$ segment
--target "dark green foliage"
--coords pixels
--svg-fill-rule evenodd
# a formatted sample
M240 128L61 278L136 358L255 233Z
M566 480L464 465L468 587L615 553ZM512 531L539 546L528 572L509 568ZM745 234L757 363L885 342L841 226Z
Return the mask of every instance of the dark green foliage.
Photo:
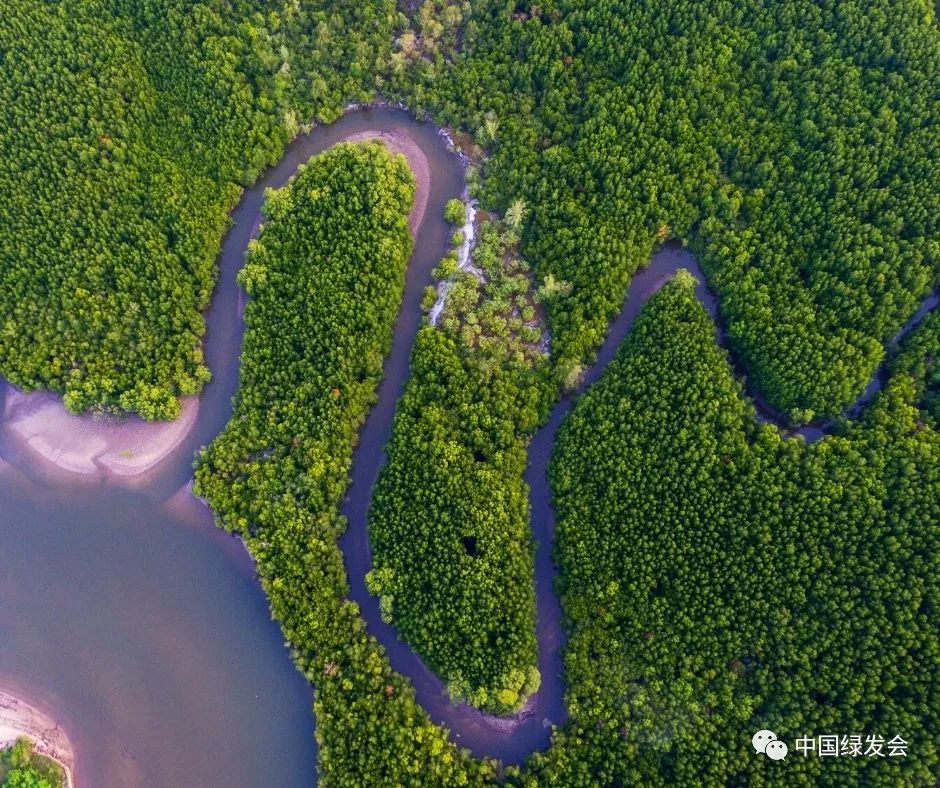
M395 0L371 0L339 3L332 0L283 0L274 37L284 60L277 63L291 110L303 124L309 121L330 122L339 117L348 102L371 102L384 83L383 75L390 61L392 42L400 21ZM268 4L254 1L262 9Z
M415 188L403 156L391 157L381 145L341 145L311 160L286 188L269 193L262 235L252 246L241 280L252 297L244 313L247 325L235 414L224 432L198 460L195 492L207 499L224 527L241 535L252 554L276 619L280 621L298 666L314 684L322 785L404 784L418 774L435 785L464 784L467 770L480 778L493 767L468 761L422 713L407 682L392 672L378 644L366 632L356 606L345 599L348 589L341 554L335 541L345 527L337 508L346 487L353 445L375 391L404 284L404 273L412 243L406 221Z
M556 539L563 602L571 623L566 659L572 727L532 764L541 780L555 784L741 784L912 785L929 783L938 763L940 675L935 613L940 596L936 567L940 552L940 435L917 422L914 385L905 375L895 379L847 434L806 445L801 439L783 440L773 425L758 427L715 341L712 323L695 298L690 276L679 276L650 301L603 378L583 397L560 430L551 471L558 521ZM823 733L900 735L911 743L907 759L789 757L784 765L753 755L749 736L766 727L793 743L797 736Z
M413 200L413 181L403 157L390 158L380 145L340 145L304 166L288 188L268 192L264 210L266 221L260 238L251 244L239 281L249 295L237 411L232 424L215 442L208 456L215 481L237 477L249 498L256 483L264 491L271 466L298 463L308 473L301 494L311 511L329 511L346 485L349 457L344 448L353 441L364 412L371 405L401 294L404 271L412 243L402 212ZM216 504L231 497L220 489L213 500ZM224 522L231 524L224 509L215 505Z
M430 327L421 328L412 353L411 376L397 410L387 461L376 486L369 523L374 568L369 577L370 590L381 596L383 611L431 668L448 680L453 696L502 713L516 709L539 684L534 626L533 553L526 485L522 482L527 440L537 425L545 397L528 368L488 364L477 354L469 355L452 335Z
M0 788L62 788L65 778L62 768L52 760L35 752L32 742L24 737L4 749L0 749Z
M0 373L27 389L49 387L63 392L71 410L99 407L136 411L146 418L171 418L179 412L178 395L196 393L209 378L200 345L205 326L201 313L208 303L216 275L214 260L240 185L253 181L262 167L277 160L300 119L336 118L346 100L371 97L376 73L390 54L394 3L386 0L350 4L204 0L65 0L57 4L9 0L0 15L0 147L6 156L0 180L0 321L3 331Z
M200 347L218 243L240 186L251 181L305 121L335 119L345 103L388 90L474 135L490 151L480 200L514 218L551 322L556 378L574 382L657 238L688 237L718 293L731 342L760 392L803 418L837 412L861 391L894 333L938 276L938 32L930 5L918 0L657 2L653 0L431 1L397 6L392 0L349 3L242 0L6 0L0 20L0 262L1 372L20 386L60 389L70 408L108 407L165 419L208 379ZM681 279L654 300L606 377L581 403L563 431L554 467L564 602L571 626L568 666L572 723L517 781L529 784L930 784L938 765L937 524L940 519L936 314L909 339L894 366L895 378L859 424L809 447L755 425L704 314ZM407 681L393 673L346 595L337 504L346 487L352 444L374 393L410 246L405 223L411 189L403 164L372 147L344 148L316 161L269 203L269 221L241 279L252 295L236 416L200 461L196 483L225 526L244 537L299 665L315 684L323 784L465 784L492 779L495 765L466 758L416 705ZM539 333L523 271L495 267L504 250L485 230L479 247L489 286L457 274L442 328L421 330L372 524L377 552L400 568L392 576L394 620L435 666L484 706L510 707L505 671L532 666L531 548L522 472L525 444L551 396L547 373L537 365ZM909 759L767 762L749 752L749 736L760 725L790 736L827 732L899 733L912 742ZM404 573L396 539L406 525L426 536L427 562ZM460 643L447 616L458 615L481 639ZM486 649L491 631L505 650Z
M178 413L177 395L196 392L209 377L198 348L205 324L199 311L207 305L214 278L214 258L229 208L239 193L231 178L245 174L245 126L256 127L254 116L235 124L239 108L253 110L252 90L226 60L225 43L215 38L221 22L211 14L169 12L159 27L137 37L134 20L122 14L112 15L106 2L33 3L16 0L4 6L0 31L0 143L7 160L0 179L0 291L6 337L0 362L4 375L25 388L51 387L65 392L67 406L77 411L98 405L137 411L147 418L169 418ZM200 108L193 116L177 117L183 108L172 93L177 89ZM284 137L281 132L260 161L277 157ZM157 64L178 69L173 75L147 70ZM205 45L200 66L194 65L197 44Z
M432 669L448 681L452 696L501 714L517 709L539 685L533 581L533 546L529 519L528 488L522 477L527 461L527 445L555 392L547 382L546 360L536 345L542 336L537 322L527 326L521 314L529 294L529 279L507 243L517 240L496 221L482 223L472 263L487 277L484 284L475 272L438 267L452 277L438 329L426 325L419 332L411 357L411 376L397 408L386 464L376 486L369 522L374 568L369 577L370 590L381 598L383 612ZM533 333L528 344L519 336L524 329Z
M483 205L503 209L519 196L529 205L524 250L540 277L570 283L570 292L547 303L555 355L562 369L582 361L598 345L634 271L648 259L655 238L674 235L690 239L719 295L732 342L759 390L782 409L820 415L838 412L861 392L882 356L882 345L904 323L940 271L935 245L940 207L940 103L936 102L938 33L932 13L921 0L750 2L547 0L543 2L479 1L462 30L462 50L443 68L421 59L395 82L405 100L452 124L470 129L489 150Z
M900 353L891 362L891 373L902 373L911 376L915 382L918 398L918 404L921 409L923 417L934 429L940 428L940 310L935 308L912 333L904 342Z

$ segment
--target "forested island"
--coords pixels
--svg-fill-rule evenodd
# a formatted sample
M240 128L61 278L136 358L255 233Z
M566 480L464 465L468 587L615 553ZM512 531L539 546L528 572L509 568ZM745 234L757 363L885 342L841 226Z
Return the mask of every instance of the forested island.
M69 0L52 6L13 0L0 21L0 143L8 158L0 182L0 374L24 390L54 389L71 410L170 420L212 377L203 355L204 315L218 275L214 260L238 196L307 124L332 122L350 105L392 100L450 130L464 156L468 189L478 208L472 250L458 263L467 204L447 203L453 248L437 266L420 321L367 515L372 568L365 581L387 623L445 685L449 696L511 732L535 697L562 679L539 671L536 551L551 548L562 611L566 723L551 728L549 746L506 763L460 746L460 732L434 722L352 598L340 540L349 525L343 513L360 428L376 401L414 247L422 239L414 167L380 142L342 143L302 164L288 184L266 194L263 224L237 280L248 296L235 411L225 430L196 457L195 489L222 526L243 538L296 664L314 686L319 780L325 785L929 785L940 767L938 604L940 600L940 318L934 307L895 348L892 340L940 285L937 224L940 213L940 38L933 8L919 0L753 3L436 0L412 4L188 0ZM717 302L718 330L687 270L656 283L611 362L591 367L634 278L666 240L691 249ZM795 737L822 733L900 735L910 744L905 758L756 757L749 737L764 727ZM548 425L558 429L548 481L526 479L533 437ZM531 490L552 498L554 532L535 540ZM782 419L761 420L748 393L759 395ZM873 380L881 387L858 414L850 410ZM809 442L800 428L825 421L825 437Z

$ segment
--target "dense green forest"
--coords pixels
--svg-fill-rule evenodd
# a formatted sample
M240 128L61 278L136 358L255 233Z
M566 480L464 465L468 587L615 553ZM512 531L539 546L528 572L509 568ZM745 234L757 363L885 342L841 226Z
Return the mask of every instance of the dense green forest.
M371 591L381 597L383 613L432 668L447 680L452 696L496 712L515 711L538 686L532 541L527 488L523 481L528 440L545 415L553 393L543 374L533 374L533 365L546 366L536 344L541 337L523 264L511 251L519 239L513 228L493 220L483 223L472 263L486 276L485 284L471 271L456 271L456 257L448 256L436 272L452 279L438 329L426 325L420 330L412 352L410 377L397 409L387 461L376 486L368 525L374 565L368 579ZM463 211L459 205L449 218L462 223Z
M6 156L0 183L0 321L3 332L0 373L23 388L49 387L64 392L66 404L75 411L96 407L135 411L150 419L176 416L179 395L197 392L210 376L200 352L206 308L216 276L215 255L241 185L252 181L264 165L275 162L301 121L336 118L345 101L371 98L391 48L394 3L376 0L353 4L205 0L145 0L67 0L53 4L9 0L0 16L0 145Z
M940 519L940 440L915 407L924 388L919 373L898 372L861 421L847 426L846 434L809 445L756 422L687 275L681 275L651 300L601 382L584 396L562 429L552 470L558 515L557 551L570 636L566 664L572 722L522 768L502 769L502 780L515 785L671 784L689 782L784 784L784 776L750 751L751 728L768 726L787 736L833 731L904 736L910 743L910 757L884 762L868 759L788 759L786 778L828 784L919 784L936 764L938 723L930 699L938 696L936 643L931 618L940 590L929 568L936 563L938 534L923 525ZM325 286L318 276L299 292L293 281L305 244L266 244L273 238L294 242L332 218L333 206L320 199L326 217L311 215L302 194L323 194L307 169L297 182L314 188L276 196L245 276L253 297L247 312L246 369L235 420L201 461L197 483L227 524L245 537L300 666L314 683L323 784L480 784L497 779L496 764L473 760L454 748L416 705L407 681L393 673L346 594L336 511L348 466L322 463L314 474L307 458L324 442L348 461L356 428L370 400L364 396L343 429L319 418L320 398L330 403L332 379L299 408L289 381L300 365L287 364L283 388L266 383L275 370L252 362L286 343L312 362L334 364L329 352L307 355L305 349L344 344L346 317L308 313L288 327L270 322ZM474 357L449 330L423 328L412 356L414 377L399 414L435 369L465 376ZM916 371L926 355L920 329L908 339L895 364ZM287 409L297 417L289 431L273 432L266 414ZM343 218L357 229L379 227L360 214ZM242 442L243 424L258 424L257 441ZM266 272L284 267L292 279ZM409 430L424 426L412 413ZM354 275L340 284L357 288ZM421 369L426 356L438 365Z
M8 160L0 181L0 280L4 337L0 371L20 386L58 388L71 408L132 409L151 419L174 416L179 395L198 391L209 376L201 356L202 317L216 274L213 258L240 185L251 181L305 122L336 119L345 103L387 94L475 135L492 153L485 170L485 203L501 211L521 197L527 206L524 251L539 275L566 286L548 307L559 368L573 368L591 356L633 273L646 260L657 236L688 237L719 292L733 347L767 397L798 420L837 412L859 393L882 356L882 348L938 275L936 244L940 159L937 135L938 34L931 9L919 0L772 3L549 0L545 3L429 0L400 13L392 0L345 3L246 0L72 0L50 5L11 0L0 22L0 140Z
M916 385L908 374L898 374L847 434L808 445L801 439L782 439L776 427L758 424L714 338L714 328L685 273L652 298L601 380L580 400L559 433L551 473L558 520L556 538L562 600L571 622L566 664L573 727L534 762L540 779L551 784L816 784L929 785L938 763L940 675L935 613L940 591L936 567L940 548L940 436L918 418ZM790 740L825 733L901 736L911 744L906 759L788 757L785 765L753 756L749 735L764 727Z
M261 236L252 246L240 280L249 294L240 384L233 419L197 462L195 491L210 503L221 525L243 537L298 666L314 685L322 785L404 784L417 778L433 783L460 784L465 769L476 775L490 773L492 765L469 762L416 705L409 683L392 672L376 640L367 634L356 605L349 601L343 558L336 541L346 524L338 513L359 428L373 399L402 293L412 242L406 221L414 196L414 182L403 157L391 157L380 144L342 145L312 159L285 188L268 194Z
M0 374L25 388L51 387L75 410L106 408L166 419L209 379L200 347L219 243L239 193L306 123L335 120L347 103L388 95L472 135L487 149L480 202L507 219L483 226L476 258L485 282L445 261L438 273L452 284L438 328L421 328L370 524L377 564L371 583L402 633L462 695L487 708L510 709L533 687L531 540L522 474L526 444L560 384L575 382L621 302L630 278L662 238L687 238L717 292L731 347L759 391L798 422L838 412L863 390L891 338L940 276L937 241L940 212L940 38L932 6L922 0L718 0L472 0L329 2L325 0L6 0L0 20L0 316ZM602 381L583 398L562 430L553 466L562 597L570 635L566 663L571 724L521 770L470 759L417 705L408 682L393 672L347 595L338 516L358 427L372 402L412 242L405 221L414 189L403 161L371 145L343 146L317 159L268 200L266 224L240 279L251 296L235 417L199 460L195 483L225 527L244 537L298 664L314 685L323 784L477 784L503 778L512 784L931 784L940 758L937 544L940 518L940 316L931 315L891 363L892 381L857 422L810 446L757 423L683 276L654 297ZM790 737L820 733L900 735L912 743L907 759L789 757L785 765L754 757L748 740L759 726ZM407 563L395 539L423 537L426 561ZM547 314L552 356L546 363L539 307Z
M902 351L891 360L890 368L893 374L903 373L911 377L915 383L922 419L935 429L940 429L940 311L936 307L904 341Z
M415 108L473 132L492 154L485 169L485 206L503 210L518 197L528 204L524 250L542 280L550 275L570 288L548 305L555 357L563 367L578 364L601 342L608 320L618 310L631 274L648 260L655 239L674 235L690 241L717 292L734 350L763 394L798 421L838 412L860 393L882 356L882 345L905 322L940 271L936 244L940 206L940 104L936 100L940 43L931 7L920 0L795 1L786 3L588 0L478 0L462 30L460 49L436 58L412 58L392 83Z
M62 788L64 781L63 770L53 761L36 753L30 739L20 738L13 744L0 750L0 788Z

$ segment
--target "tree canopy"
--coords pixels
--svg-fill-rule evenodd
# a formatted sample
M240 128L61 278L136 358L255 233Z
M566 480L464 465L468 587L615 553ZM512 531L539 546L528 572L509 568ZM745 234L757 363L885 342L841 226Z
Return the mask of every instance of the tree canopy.
M378 142L362 145L342 144L310 160L284 188L268 193L261 235L251 247L240 280L251 297L245 310L246 330L235 413L224 431L197 460L195 491L209 502L221 525L243 537L298 666L314 685L322 785L404 784L419 774L433 783L459 785L467 780L464 768L482 778L493 766L469 761L416 705L412 687L391 670L379 644L366 631L356 605L347 600L348 586L337 539L347 525L339 513L358 430L374 398L403 290L405 269L413 245L406 220L414 198L414 181L403 156L391 156Z
M163 419L179 414L179 396L198 392L210 377L202 356L203 317L217 276L215 257L241 186L254 180L262 168L277 161L302 120L335 120L346 101L369 99L390 50L395 12L392 0L371 0L339 7L331 3L265 3L255 0L189 2L182 0L67 0L55 4L10 0L0 18L0 145L6 157L0 180L0 326L0 374L25 389L50 388L63 392L69 409L108 408Z
M919 0L757 3L748 0L692 1L547 0L538 2L479 0L463 27L462 44L439 59L417 59L393 81L403 99L440 120L471 131L491 152L484 171L485 207L502 210L521 197L527 207L523 250L541 280L566 281L571 290L547 304L555 356L562 366L589 359L623 300L630 277L649 257L654 241L673 235L690 241L718 295L731 342L760 391L775 405L804 419L836 414L860 394L883 356L883 348L940 275L936 243L940 210L940 105L936 100L940 39L932 10Z
M774 425L758 425L723 352L715 344L712 324L685 274L653 296L602 379L583 396L560 430L550 472L558 517L556 540L563 605L571 623L566 658L572 728L533 761L540 779L551 784L828 784L911 785L927 782L938 761L940 722L934 702L940 687L935 611L940 589L935 567L940 549L940 436L919 419L912 378L898 374L847 434L807 445L801 438L783 440ZM900 736L910 744L905 759L789 757L784 766L752 754L750 734L766 727L787 740L827 733Z
M496 712L516 711L539 685L533 578L533 553L527 485L523 482L528 442L545 413L554 392L545 375L546 360L537 346L541 333L531 301L524 263L515 256L516 235L498 220L483 222L472 262L479 273L442 264L437 273L449 276L439 329L426 325L420 330L412 352L410 377L397 408L386 464L376 485L368 524L374 567L368 578L371 591L381 597L383 613L435 671L446 679L453 697ZM462 221L462 209L448 205L451 221Z
M940 311L935 308L912 333L904 342L902 349L891 361L890 367L892 374L903 373L911 377L914 383L922 416L935 430L940 428Z
M0 788L64 788L65 776L61 767L50 759L37 753L31 740L22 736L11 745L0 750Z

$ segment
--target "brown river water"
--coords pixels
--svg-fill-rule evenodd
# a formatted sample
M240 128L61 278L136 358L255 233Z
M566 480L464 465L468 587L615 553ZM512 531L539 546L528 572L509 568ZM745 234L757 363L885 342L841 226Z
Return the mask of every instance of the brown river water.
M207 315L206 358L214 378L203 394L193 432L133 489L85 479L51 478L44 465L9 438L0 443L0 685L48 712L66 729L75 750L77 786L304 786L316 783L312 691L292 665L254 574L252 562L238 541L214 527L210 512L186 492L194 453L221 431L231 414L243 328L235 276L258 222L265 188L282 185L306 159L348 136L377 129L407 133L421 148L433 172L428 208L418 233L379 398L362 430L344 510L351 525L341 541L353 599L360 603L370 631L384 644L393 667L413 680L418 699L434 720L449 727L454 740L476 753L518 762L549 743L550 725L564 723L561 609L551 587L555 572L550 553L554 527L546 470L557 430L577 395L600 375L647 299L681 267L706 281L693 256L676 243L661 247L633 281L622 310L577 393L560 401L532 441L527 472L537 550L535 572L542 687L521 714L505 720L450 702L442 683L379 616L377 600L366 592L364 577L371 567L366 525L371 488L383 461L396 403L407 378L410 349L421 318L420 303L433 267L447 250L450 232L442 217L445 201L463 192L463 167L434 128L394 109L352 111L336 123L301 136L238 204L220 256L220 280ZM702 283L698 296L716 317L716 300ZM799 430L810 441L826 433L826 424ZM910 323L918 321L937 302L934 294ZM877 374L863 401L882 384ZM776 416L758 403L762 419Z

